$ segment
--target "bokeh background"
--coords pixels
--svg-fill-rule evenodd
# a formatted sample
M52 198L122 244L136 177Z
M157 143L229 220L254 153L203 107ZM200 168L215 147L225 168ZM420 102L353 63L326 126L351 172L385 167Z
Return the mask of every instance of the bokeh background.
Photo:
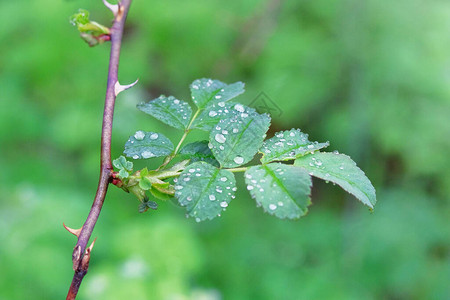
M183 210L170 203L160 203L159 211L139 214L136 199L114 187L110 188L102 214L93 235L97 237L89 272L82 285L79 299L449 299L450 207L450 2L443 0L347 0L149 1L135 0L130 11L124 40L119 76L122 83L130 83L139 77L139 85L118 97L113 134L113 157L119 156L128 137L138 129L164 132L175 141L181 134L161 124L135 109L136 103L165 94L189 100L188 84L197 78L208 77L228 82L245 81L247 92L238 99L245 104L251 104L262 91L282 112L274 116L272 132L295 127L309 133L312 140L331 142L331 148L350 155L366 173L377 189L378 204L372 213L354 198L333 185L314 180L313 202L308 215L297 221L278 220L262 212L243 188L220 219L202 223L185 218ZM108 44L89 49L67 19L80 8L89 9L93 20L109 25L112 17L99 1L24 1L0 1L0 227L0 299L63 299L72 278L71 253L76 239L63 230L62 221L74 228L82 226L93 200L99 174L99 143L109 49ZM160 162L153 160L148 165L155 166Z

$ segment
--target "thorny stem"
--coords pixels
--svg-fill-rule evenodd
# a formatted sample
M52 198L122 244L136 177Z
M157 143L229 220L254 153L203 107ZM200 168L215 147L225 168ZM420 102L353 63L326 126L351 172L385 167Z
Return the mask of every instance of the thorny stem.
M100 176L97 190L94 201L88 216L82 228L80 233L72 255L73 266L75 273L66 299L75 299L82 281L87 272L89 264L90 256L93 244L86 250L87 245L102 208L109 184L112 180L111 144L112 127L115 101L116 97L115 86L118 81L118 70L120 51L124 25L132 0L121 0L118 5L118 10L115 16L111 30L111 48L108 75L102 128L101 147L101 157Z

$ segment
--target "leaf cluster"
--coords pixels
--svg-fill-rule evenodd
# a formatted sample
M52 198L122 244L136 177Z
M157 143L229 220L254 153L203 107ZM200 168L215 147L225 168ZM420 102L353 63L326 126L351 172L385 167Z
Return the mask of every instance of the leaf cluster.
M351 158L337 152L320 152L330 144L310 141L308 135L299 129L293 129L275 133L273 137L265 139L271 120L269 114L260 114L252 108L231 100L244 92L244 84L240 82L225 85L222 81L203 78L194 81L190 86L192 101L196 108L195 113L190 104L171 96L167 97L163 95L146 103L137 104L137 108L162 122L184 132L176 147L169 138L160 133L139 130L125 142L124 155L135 160L164 157L164 163L156 170L150 171L146 168L133 173L132 164L122 156L114 161L123 189L136 195L141 202L140 211L144 211L149 208L156 209L156 203L148 200L147 191L156 199L161 200L173 199L186 210L187 215L201 221L220 216L234 198L237 189L234 172L244 172L245 182L250 195L264 211L279 218L295 219L305 215L311 202L312 176L338 185L372 209L376 202L375 190L363 171L359 169ZM194 129L208 132L208 139L196 141L182 146L186 136ZM248 165L253 161L257 161L257 165Z

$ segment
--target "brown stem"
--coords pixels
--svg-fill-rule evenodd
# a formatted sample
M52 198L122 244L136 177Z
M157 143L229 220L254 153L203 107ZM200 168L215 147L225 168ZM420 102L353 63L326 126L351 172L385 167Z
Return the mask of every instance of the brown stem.
M66 299L75 299L80 285L87 272L90 258L90 255L93 245L86 249L89 240L102 208L109 184L112 180L112 173L113 169L111 159L111 141L113 118L115 101L116 97L115 86L118 81L118 70L119 60L123 30L128 11L132 0L122 0L119 4L119 8L115 16L111 30L111 48L108 75L105 103L103 118L101 144L101 164L100 176L97 190L94 201L88 216L82 228L80 233L72 255L73 266L75 273Z

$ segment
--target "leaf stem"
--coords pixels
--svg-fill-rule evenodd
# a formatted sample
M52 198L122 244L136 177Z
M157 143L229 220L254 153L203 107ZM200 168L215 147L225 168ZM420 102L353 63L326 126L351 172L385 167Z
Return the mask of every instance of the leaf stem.
M181 138L174 151L171 155L167 156L163 163L157 170L159 170L163 168L169 164L178 153L182 144L190 131L191 131L191 127L193 123L199 114L201 110L202 109L197 109L197 110L193 116L189 124L185 130L182 137Z
M234 173L239 172L244 172L249 168L247 167L241 167L239 168L235 168L225 169L227 170Z
M118 10L111 28L111 46L107 84L102 128L101 143L101 155L100 176L96 194L91 209L79 235L77 235L78 239L73 252L72 257L74 273L73 279L66 299L75 299L82 281L88 270L90 255L93 245L86 249L89 240L102 208L106 195L109 184L113 178L113 168L111 160L111 145L112 127L116 95L114 86L118 81L118 71L120 52L124 26L125 22L132 0L121 0L118 5Z

